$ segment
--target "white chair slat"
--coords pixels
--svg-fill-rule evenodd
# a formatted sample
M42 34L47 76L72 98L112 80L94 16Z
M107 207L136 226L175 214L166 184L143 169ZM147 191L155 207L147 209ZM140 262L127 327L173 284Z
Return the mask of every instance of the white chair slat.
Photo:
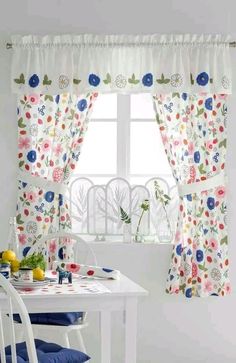
M17 363L16 345L15 328L13 327L15 327L13 319L13 315L12 300L10 296L8 296L9 312L9 327L10 337L11 353L12 363Z
M0 345L1 361L2 363L6 363L5 346L4 332L3 327L3 315L1 309L0 311Z

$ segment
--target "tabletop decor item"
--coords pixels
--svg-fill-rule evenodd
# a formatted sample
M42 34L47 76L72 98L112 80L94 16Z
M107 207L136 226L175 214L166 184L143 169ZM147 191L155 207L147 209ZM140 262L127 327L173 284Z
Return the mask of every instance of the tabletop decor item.
M18 281L25 282L33 282L33 272L32 268L26 267L22 267L19 269L18 276Z
M57 266L56 270L58 273L58 283L61 284L62 284L64 277L66 280L66 278L68 279L68 283L72 284L72 272L66 270L59 266Z
M141 205L140 207L142 211L138 222L136 231L135 236L134 238L135 242L142 242L142 236L140 236L140 232L139 234L141 222L145 212L149 210L149 200L147 199L145 199Z
M10 276L10 262L9 262L5 260L1 260L0 263L0 272L5 278L9 278Z

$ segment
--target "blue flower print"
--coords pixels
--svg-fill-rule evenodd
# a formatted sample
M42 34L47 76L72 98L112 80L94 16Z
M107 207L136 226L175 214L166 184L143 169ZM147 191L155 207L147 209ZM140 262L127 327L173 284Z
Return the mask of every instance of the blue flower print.
M100 82L100 78L96 75L94 74L90 74L89 77L88 82L89 80L89 84L96 87L97 86L98 86Z
M153 75L150 73L148 73L144 75L142 79L142 81L143 85L147 87L151 87L153 84Z
M54 193L55 192L50 191L46 192L44 197L47 202L51 203L54 199Z
M63 260L64 258L64 247L61 247L58 251L58 256L60 260Z
M181 256L182 250L182 246L180 243L178 246L177 244L176 251L177 255Z
M192 201L192 196L193 195L190 194L186 195L188 201Z
M59 206L60 208L63 204L63 195L61 194L59 194Z
M67 154L65 153L62 158L64 162L67 160Z
M28 161L32 163L34 163L36 161L37 157L36 151L34 150L32 150L28 152L27 157Z
M79 110L79 111L83 112L87 107L87 100L85 99L80 100L77 105L77 106Z
M55 98L55 102L58 104L60 100L60 95L57 95Z
M205 108L208 110L212 110L212 97L208 98L205 100Z
M191 298L192 296L192 288L188 288L187 290L186 288L185 295L187 298Z
M25 257L26 256L30 249L29 245L28 247L25 247L22 252L23 256Z
M195 151L197 152L194 152L194 161L195 163L199 163L201 158L200 156L200 152L199 151Z
M202 262L203 260L204 255L202 250L197 250L196 253L196 258L198 262Z
M38 86L39 84L39 77L36 75L38 74L34 74L30 77L29 82L30 87L34 88Z
M208 209L213 210L215 207L215 199L212 197L208 197L207 201L207 205Z
M187 98L187 93L182 93L182 98L185 102Z
M198 85L203 86L207 85L209 81L209 75L205 72L200 73L197 77L196 82L197 80Z

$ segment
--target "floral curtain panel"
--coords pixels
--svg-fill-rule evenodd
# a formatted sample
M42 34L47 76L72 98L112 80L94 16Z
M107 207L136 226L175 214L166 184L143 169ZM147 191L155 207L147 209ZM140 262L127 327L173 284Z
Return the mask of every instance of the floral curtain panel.
M19 161L18 180L17 224L19 243L24 256L30 247L34 243L44 235L64 230L70 230L71 222L67 204L65 199L66 187L77 164L87 128L89 117L96 94L90 94L78 96L67 94L53 96L34 94L18 96L18 157ZM56 249L55 241L51 241L50 250L52 256ZM69 247L67 251L61 250L62 257L69 253Z
M19 160L19 188L17 208L17 222L20 243L24 253L41 235L64 229L70 229L70 215L64 197L67 184L78 160L92 105L98 92L105 93L113 92L129 94L140 92L155 94L154 101L159 126L169 161L178 186L180 200L179 221L168 279L167 292L172 293L183 292L186 297L216 295L225 296L230 290L228 275L228 244L226 220L226 202L225 173L227 96L232 92L231 69L229 46L229 37L217 35L104 35L64 35L60 36L12 36L13 49L11 85L14 93L18 94ZM50 248L53 255L54 247L53 242ZM70 252L61 251L69 257Z
M216 94L198 94L177 93L153 97L156 111L156 116L166 153L174 175L179 191L180 200L178 225L172 257L172 261L168 276L167 287L167 293L177 293L182 290L186 297L216 295L224 296L230 292L228 269L229 265L228 256L227 222L226 215L227 211L225 177L226 139L227 103L227 96Z

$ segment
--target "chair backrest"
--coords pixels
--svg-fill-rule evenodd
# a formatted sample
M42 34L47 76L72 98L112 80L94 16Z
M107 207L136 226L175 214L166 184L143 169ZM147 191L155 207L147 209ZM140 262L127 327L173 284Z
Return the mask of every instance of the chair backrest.
M46 258L46 262L47 261L49 260L50 252L50 245L51 241L57 240L59 242L60 240L60 247L62 247L63 243L63 239L66 240L70 239L76 241L73 245L73 260L74 262L78 262L86 264L86 261L81 261L80 254L80 247L84 246L87 251L87 255L89 255L91 259L89 264L96 266L97 266L97 259L95 254L93 250L89 244L83 239L77 235L73 233L65 232L57 232L59 233L55 233L49 234L43 237L36 242L29 250L27 254L27 256L31 255L36 252L41 251L45 254Z
M13 312L19 314L22 322L22 329L24 329L25 338L29 361L36 363L38 362L31 324L27 310L23 301L19 294L11 284L9 280L5 278L1 273L0 276L0 343L1 363L6 363L5 346L9 344L5 344L6 339L6 333L7 333L11 348L11 363L17 363L16 345L15 330L16 325L13 321ZM7 323L4 324L4 318L7 319Z

